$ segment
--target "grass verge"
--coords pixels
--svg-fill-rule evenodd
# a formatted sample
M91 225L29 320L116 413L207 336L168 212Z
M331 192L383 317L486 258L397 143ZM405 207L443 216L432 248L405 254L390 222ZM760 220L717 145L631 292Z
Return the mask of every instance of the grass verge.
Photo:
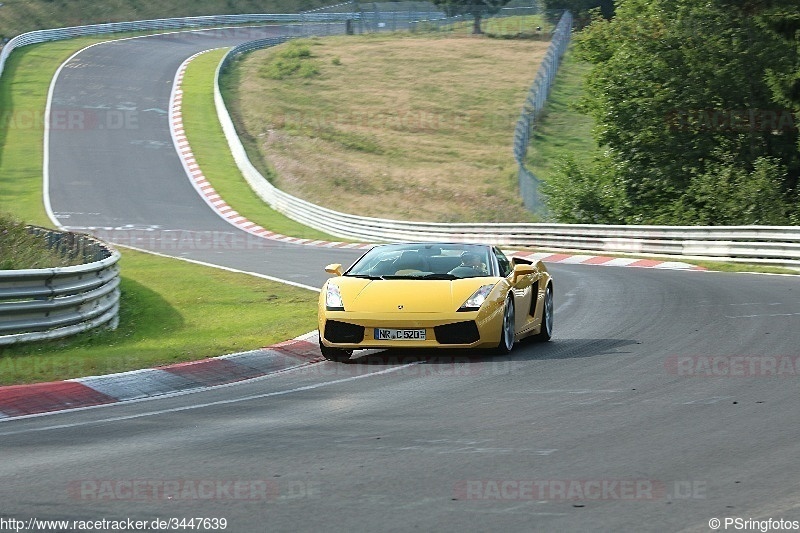
M580 164L590 163L594 156L600 153L592 134L594 123L592 118L577 109L577 104L583 93L584 78L591 68L591 64L576 59L570 49L564 57L542 115L537 122L528 151L526 163L529 169L539 178L546 181L553 171L556 164L565 158L570 157Z
M183 121L186 134L196 159L205 176L224 200L242 216L272 231L296 237L334 241L342 240L298 223L272 209L254 193L242 175L232 156L217 116L213 93L214 76L217 66L228 49L219 49L197 56L189 65L182 84L183 94Z
M30 383L115 372L198 359L257 348L298 336L315 328L317 293L241 274L236 274L123 249L122 268L122 307L117 331L103 330L84 334L65 340L0 348L0 384ZM46 97L51 78L60 64L79 48L104 39L75 39L26 47L12 54L0 83L0 103L4 112L0 134L0 209L26 222L46 226L51 225L42 205L42 140Z

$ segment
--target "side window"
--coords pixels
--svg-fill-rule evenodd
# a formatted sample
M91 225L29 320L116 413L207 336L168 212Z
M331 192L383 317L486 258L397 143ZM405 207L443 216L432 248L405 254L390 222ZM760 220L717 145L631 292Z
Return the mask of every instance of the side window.
M493 248L494 253L498 262L500 272L500 276L505 277L511 274L512 270L510 262L504 254L497 248Z

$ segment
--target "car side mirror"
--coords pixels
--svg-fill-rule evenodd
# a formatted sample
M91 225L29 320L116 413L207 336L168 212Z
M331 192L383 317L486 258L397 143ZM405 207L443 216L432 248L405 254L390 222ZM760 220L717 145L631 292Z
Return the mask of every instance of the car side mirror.
M537 273L536 267L530 264L518 264L514 266L512 277L512 284L514 285L523 277L528 275L532 275Z
M340 276L343 274L343 269L341 264L331 264L326 266L324 270L328 273L333 275Z

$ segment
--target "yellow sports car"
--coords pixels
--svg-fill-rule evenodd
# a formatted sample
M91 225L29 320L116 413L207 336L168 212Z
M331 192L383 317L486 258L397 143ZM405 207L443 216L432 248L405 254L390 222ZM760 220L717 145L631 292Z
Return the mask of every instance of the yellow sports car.
M379 245L369 250L346 271L338 264L328 265L324 270L336 276L326 281L322 288L318 310L319 343L322 354L328 360L347 361L356 349L385 348L494 348L500 353L509 353L516 341L532 335L543 341L551 339L553 324L553 292L551 276L542 263L516 258L509 260L498 248L488 245L452 243L406 243Z

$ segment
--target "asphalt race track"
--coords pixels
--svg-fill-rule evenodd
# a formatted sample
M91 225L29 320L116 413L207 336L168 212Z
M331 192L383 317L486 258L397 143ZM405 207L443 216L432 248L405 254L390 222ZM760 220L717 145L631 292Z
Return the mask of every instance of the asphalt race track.
M351 250L318 250L309 256L307 248L254 237L236 228L212 212L191 184L176 153L169 129L167 110L176 70L187 57L204 50L235 45L241 42L280 35L284 29L275 26L184 33L116 41L86 49L66 64L59 74L52 95L49 149L49 188L52 211L60 223L67 228L94 232L110 241L248 271L266 273L287 280L319 287L326 277L322 267L330 263L350 263L360 254ZM307 265L305 269L295 268L299 264Z
M185 395L0 422L0 519L143 520L196 517L227 519L227 531L710 531L710 519L800 520L800 367L800 282L792 277L553 264L556 293L556 332L550 344L521 343L508 358L483 354L383 352L362 357L349 364L320 363L242 383ZM171 81L180 62L198 50L228 44L223 38L195 36L135 39L92 47L71 60L55 84L53 108L136 111L138 128L53 130L50 147L50 195L54 212L64 226L183 231L237 232L201 200L187 179L168 138L166 115L147 109L166 109ZM160 251L319 286L324 278L321 264L351 261L359 252L283 244L230 250L170 249L156 238L142 241Z

